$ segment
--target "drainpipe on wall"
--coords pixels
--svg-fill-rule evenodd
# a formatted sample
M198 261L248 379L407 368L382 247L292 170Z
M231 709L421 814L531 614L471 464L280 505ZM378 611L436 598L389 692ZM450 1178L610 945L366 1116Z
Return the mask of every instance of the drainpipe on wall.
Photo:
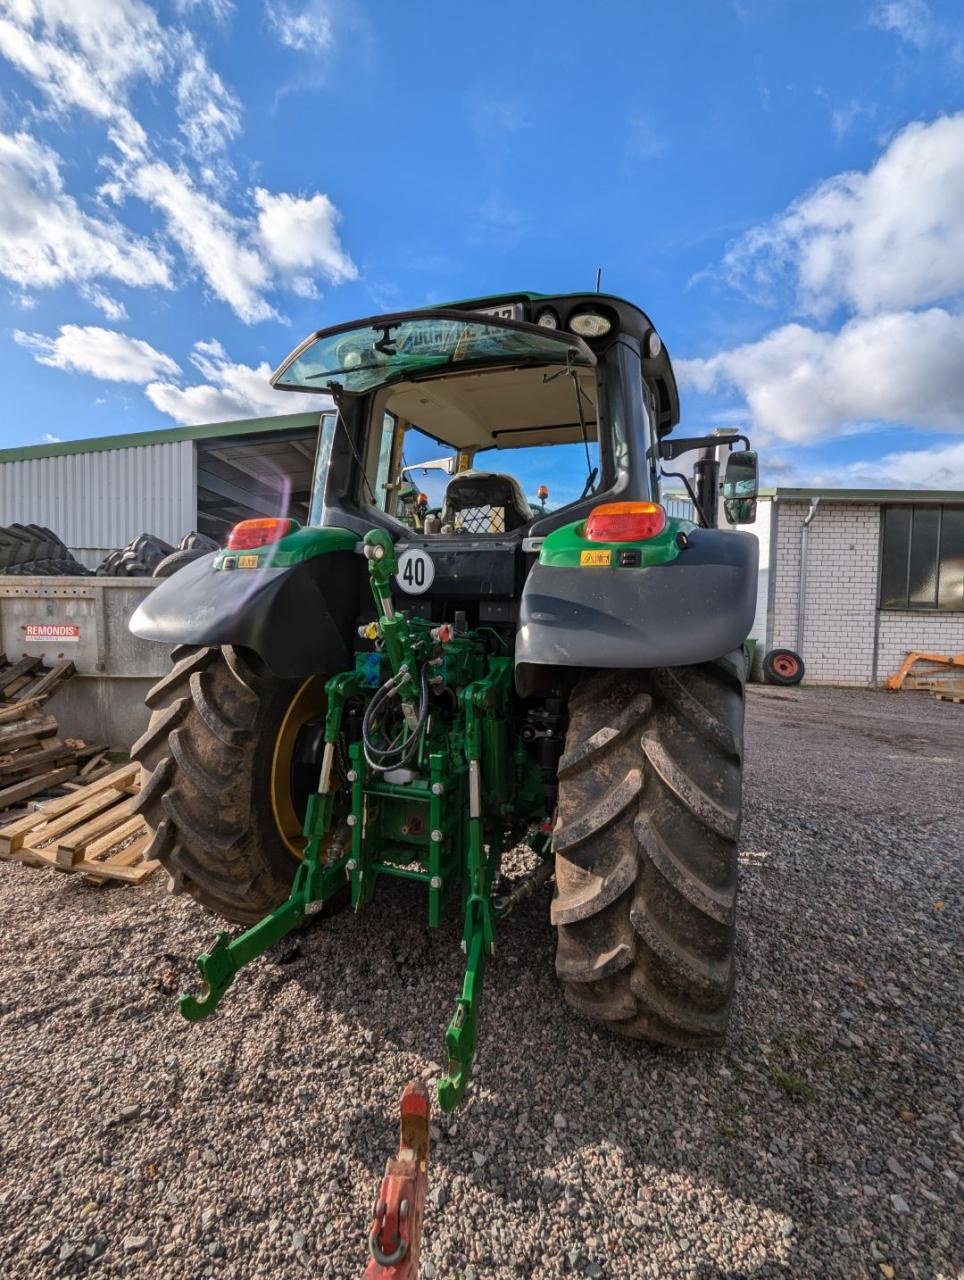
M807 581L807 565L809 529L821 500L820 496L812 499L808 513L804 519L801 534L800 561L797 621L795 649L798 655L802 657Z

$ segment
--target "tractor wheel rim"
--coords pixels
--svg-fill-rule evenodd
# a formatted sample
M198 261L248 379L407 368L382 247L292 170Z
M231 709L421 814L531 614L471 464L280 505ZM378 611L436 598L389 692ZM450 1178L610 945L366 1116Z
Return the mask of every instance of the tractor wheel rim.
M773 665L775 671L781 676L788 677L795 675L799 668L799 664L796 659L787 656L781 655L774 660Z
M326 705L324 677L309 677L299 686L287 708L276 737L270 769L270 799L275 823L280 837L293 856L301 860L303 856L303 822L295 807L292 777L298 737L307 724L324 716Z

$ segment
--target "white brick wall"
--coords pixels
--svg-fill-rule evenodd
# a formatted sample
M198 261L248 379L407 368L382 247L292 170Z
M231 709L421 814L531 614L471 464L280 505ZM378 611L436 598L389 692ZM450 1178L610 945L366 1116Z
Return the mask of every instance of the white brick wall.
M882 611L880 616L877 675L880 683L897 670L910 650L918 650L942 653L964 653L964 614L920 612L898 612Z
M810 525L806 603L802 649L808 683L865 686L875 683L875 628L877 644L876 679L879 684L897 669L910 649L940 652L964 652L964 614L937 614L927 611L878 613L878 565L880 530L880 504L873 503L836 502L824 496ZM810 503L780 501L774 507L775 528L767 648L796 648L801 528Z

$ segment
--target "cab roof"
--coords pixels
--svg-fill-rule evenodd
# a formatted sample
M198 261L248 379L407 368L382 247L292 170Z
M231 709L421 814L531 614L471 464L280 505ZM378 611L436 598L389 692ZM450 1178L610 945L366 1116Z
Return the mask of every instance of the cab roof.
M678 390L668 351L660 338L660 352L652 358L646 354L646 345L649 334L659 333L649 316L634 304L615 295L594 292L553 294L522 291L470 298L442 304L448 310L475 310L519 303L523 309L523 319L533 324L539 312L550 307L558 316L561 327L566 328L569 317L580 310L594 309L608 315L614 321L619 333L632 336L639 343L644 375L654 392L657 404L658 432L661 437L667 436L680 421ZM589 344L596 352L603 350L614 335L609 335L602 342L590 340Z

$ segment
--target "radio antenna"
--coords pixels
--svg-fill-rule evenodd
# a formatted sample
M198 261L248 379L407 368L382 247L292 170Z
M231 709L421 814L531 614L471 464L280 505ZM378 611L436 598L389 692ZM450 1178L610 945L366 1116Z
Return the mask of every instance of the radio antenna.
M595 291L599 294L601 287L602 266L597 268L596 274L595 287Z

